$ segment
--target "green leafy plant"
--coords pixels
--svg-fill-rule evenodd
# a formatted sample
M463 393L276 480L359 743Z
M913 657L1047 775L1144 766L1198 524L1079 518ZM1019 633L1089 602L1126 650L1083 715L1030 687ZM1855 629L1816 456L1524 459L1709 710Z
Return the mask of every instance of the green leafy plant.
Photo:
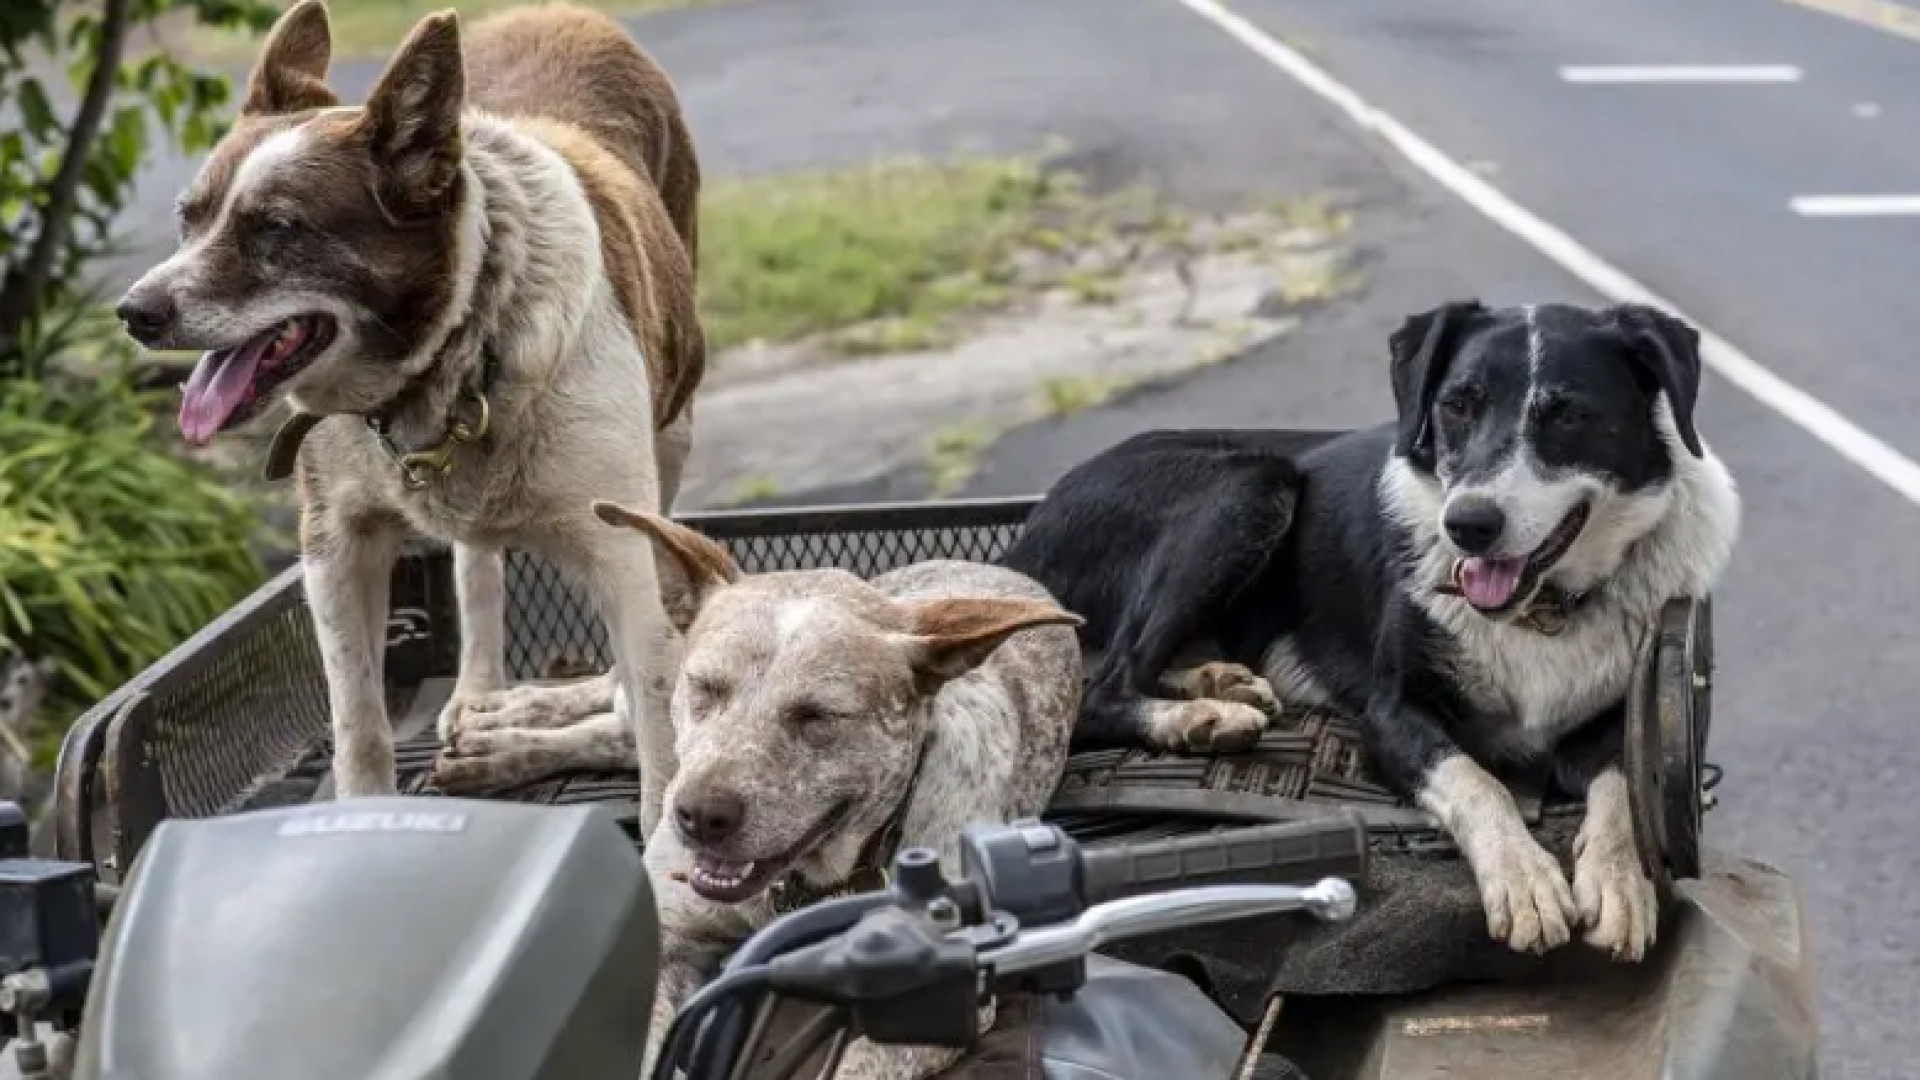
M86 379L0 380L0 654L10 646L59 664L53 706L43 723L63 721L119 685L236 602L263 579L257 545L266 539L257 510L218 477L172 452L155 426L162 401L133 389L123 359L102 361Z
M141 162L150 150L155 128L186 152L207 148L219 135L230 90L224 77L197 71L165 50L135 48L136 30L184 17L208 25L265 29L277 13L277 5L261 0L3 0L0 4L0 113L9 119L0 132L0 379L41 375L29 362L45 352L22 348L42 315L76 298L88 263L115 250L113 223L125 205Z

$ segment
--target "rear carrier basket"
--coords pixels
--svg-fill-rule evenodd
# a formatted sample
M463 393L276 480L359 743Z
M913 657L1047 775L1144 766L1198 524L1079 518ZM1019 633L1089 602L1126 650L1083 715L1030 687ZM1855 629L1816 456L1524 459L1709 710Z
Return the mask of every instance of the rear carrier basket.
M331 749L325 679L296 565L86 713L66 736L58 768L55 830L60 857L95 863L106 880L117 880L159 822L302 802L323 794ZM1288 716L1249 753L1213 758L1107 751L1075 756L1048 815L1086 841L1167 834L1229 822L1274 821L1347 810L1359 812L1380 848L1450 854L1451 844L1425 813L1405 804L1368 776L1356 724L1333 711L1289 705ZM722 542L748 573L836 566L866 577L929 558L994 561L1012 544L1036 497L683 515L680 520ZM385 667L403 793L433 794L428 777L436 747L433 721L455 674L459 645L450 555L443 550L416 550L395 567ZM606 634L584 597L544 561L515 551L508 557L507 659L514 680L586 674L609 664ZM1635 712L1646 714L1651 739L1682 725L1695 751L1658 783L1681 787L1703 741L1709 664L1706 605L1678 602L1648 643ZM632 828L638 772L623 774L579 774L529 785L501 797L551 804L605 802ZM1694 844L1699 801L1690 822L1683 813L1661 815L1658 849ZM1537 826L1578 811L1578 804L1533 801L1522 808Z

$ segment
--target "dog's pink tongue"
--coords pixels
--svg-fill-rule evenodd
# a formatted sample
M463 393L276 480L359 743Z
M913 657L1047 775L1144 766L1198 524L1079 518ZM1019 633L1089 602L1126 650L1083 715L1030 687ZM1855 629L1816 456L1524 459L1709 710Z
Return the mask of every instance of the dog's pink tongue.
M237 348L205 353L196 365L185 388L179 416L182 435L192 445L204 445L212 439L247 399L262 357L273 341L272 335L264 335Z
M1468 601L1478 608L1495 609L1507 604L1516 590L1525 567L1524 558L1504 559L1468 558L1462 563L1459 584Z

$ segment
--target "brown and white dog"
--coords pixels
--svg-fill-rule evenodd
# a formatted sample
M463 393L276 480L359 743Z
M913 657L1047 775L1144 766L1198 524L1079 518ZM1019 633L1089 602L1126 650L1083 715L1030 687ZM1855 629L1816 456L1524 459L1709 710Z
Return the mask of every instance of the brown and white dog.
M681 571L670 574L667 604L677 625L686 626L685 655L673 700L680 770L669 787L670 817L645 845L661 926L661 973L648 1056L655 1057L673 1014L740 942L785 911L839 891L879 888L877 875L901 845L930 846L954 873L964 826L1038 815L1059 781L1080 696L1080 651L1072 628L1080 623L1032 579L1000 567L941 559L913 564L866 581L838 568L744 575L723 548L700 534L657 516L602 502L596 510L606 522L635 530ZM841 1080L920 1080L944 1070L958 1052L854 1041L836 1076Z
M640 745L645 826L657 820L672 750L666 699L672 641L651 549L607 530L588 509L596 497L654 509L670 505L691 440L690 403L706 354L694 301L695 215L700 173L669 77L614 21L562 6L514 9L463 30L451 10L417 24L361 107L343 105L326 83L331 33L323 4L301 0L270 31L236 123L179 201L181 246L128 291L118 310L133 337L151 348L206 350L184 390L179 422L188 441L202 444L284 399L296 416L277 437L268 473L297 469L307 593L328 678L337 794L360 797L394 790L393 738L383 699L381 662L390 570L406 529L453 544L463 643L456 693L441 722L450 743L462 715L504 684L504 547L525 548L550 558L591 590L615 648L614 672L633 709L632 738L577 745ZM494 762L462 758L453 779L484 783Z

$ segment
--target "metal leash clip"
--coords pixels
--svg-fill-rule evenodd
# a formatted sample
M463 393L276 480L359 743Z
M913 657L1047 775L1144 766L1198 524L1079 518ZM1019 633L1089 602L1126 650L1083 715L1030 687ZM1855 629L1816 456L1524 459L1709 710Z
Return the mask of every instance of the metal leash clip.
M370 418L368 422L389 455L400 468L405 488L411 491L422 490L434 480L451 472L454 466L454 452L460 446L476 442L488 433L490 422L490 407L485 393L474 392L474 399L477 403L477 417L473 425L457 418L452 421L447 438L436 446L423 450L404 452L394 443L384 423Z

